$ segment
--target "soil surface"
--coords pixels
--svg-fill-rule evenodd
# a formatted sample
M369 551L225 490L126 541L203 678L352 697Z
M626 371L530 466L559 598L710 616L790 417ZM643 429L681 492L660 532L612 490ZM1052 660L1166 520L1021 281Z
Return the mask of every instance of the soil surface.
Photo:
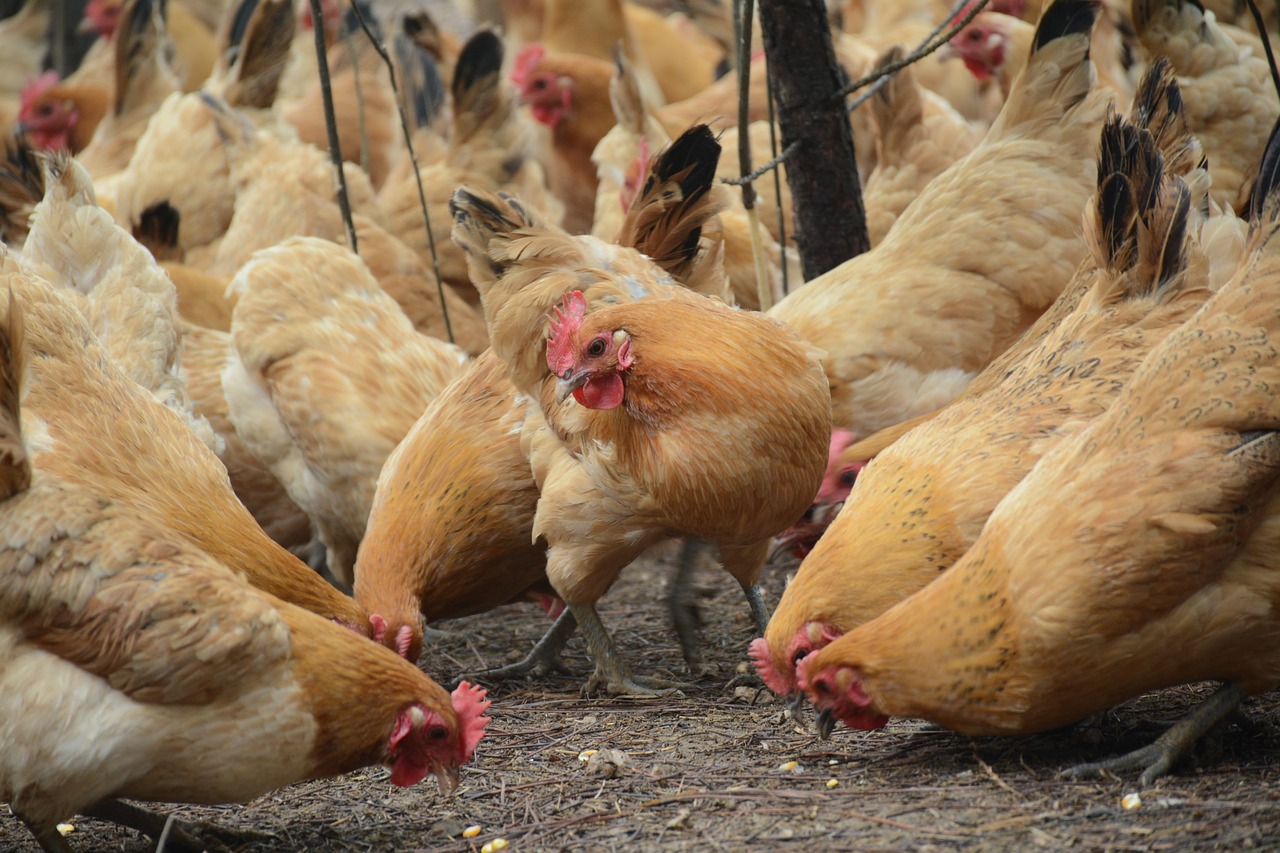
M160 809L226 827L266 834L229 843L235 851L475 851L501 837L512 851L577 850L1026 850L1034 848L1122 851L1280 849L1280 699L1249 700L1247 728L1234 726L1204 745L1193 766L1182 766L1141 794L1141 807L1126 810L1120 800L1137 789L1135 777L1083 782L1059 780L1061 768L1144 745L1212 688L1208 685L1149 694L1112 711L1098 726L1026 738L970 738L901 720L874 734L837 730L829 742L817 739L809 708L795 719L768 692L729 683L746 666L745 647L753 636L744 599L729 576L709 566L698 576L707 655L716 672L677 696L650 700L582 699L578 690L590 668L581 639L573 639L565 659L582 677L550 677L493 687L493 721L455 796L445 799L431 782L396 790L382 768L288 788L239 807ZM663 600L672 569L670 558L656 554L633 566L601 604L602 615L636 674L687 677ZM420 662L436 679L449 684L460 673L505 663L521 656L550 622L529 604L441 625L449 635L430 646ZM74 851L147 851L154 845L134 832L78 818L69 839ZM25 829L0 805L0 850L27 853L39 850ZM767 599L776 604L784 583L784 568L766 569ZM482 831L468 840L461 833L474 824ZM580 760L586 750L598 750L594 761Z

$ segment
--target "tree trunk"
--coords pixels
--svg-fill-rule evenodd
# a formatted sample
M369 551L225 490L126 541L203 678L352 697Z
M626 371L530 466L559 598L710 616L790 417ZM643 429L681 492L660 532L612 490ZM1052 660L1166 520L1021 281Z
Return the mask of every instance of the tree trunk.
M870 248L855 157L854 142L843 99L835 97L843 82L833 48L824 0L759 0L759 10L769 72L773 77L783 149L799 139L797 150L786 160L786 174L795 207L796 237L806 282Z

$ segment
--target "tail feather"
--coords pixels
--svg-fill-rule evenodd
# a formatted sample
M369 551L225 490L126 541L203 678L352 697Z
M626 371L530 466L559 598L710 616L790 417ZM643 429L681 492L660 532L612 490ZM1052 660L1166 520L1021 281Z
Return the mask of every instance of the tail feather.
M437 57L404 32L395 34L393 43L407 115L411 117L412 127L416 129L429 126L440 112L446 101L444 83ZM404 22L405 27L409 26L407 17Z
M450 212L453 219L452 240L467 254L469 271L473 284L484 293L484 287L499 280L514 260L506 249L511 239L525 229L537 227L539 223L517 199L505 194L493 195L481 192L474 192L463 185L455 191L450 201Z
M25 370L25 331L22 313L11 288L8 297L7 313L0 325L0 500L6 500L27 487L31 480L31 465L21 430L20 409Z
M1184 176L1193 170L1206 168L1205 156L1199 141L1191 132L1186 116L1185 103L1172 66L1167 57L1157 56L1148 65L1135 93L1129 119L1132 123L1150 130L1164 158L1166 171Z
M709 220L724 208L723 195L714 192L715 172L722 148L707 125L695 125L651 162L648 176L641 191L631 205L616 242L637 249L682 282L688 277L698 259L703 231Z
M1034 123L1060 121L1063 115L1086 99L1095 88L1096 74L1089 55L1091 29L1100 11L1100 0L1056 0L1042 15L1026 66L1012 84L1008 99L988 134L988 139L998 138L1015 128Z
M126 0L116 38L115 66L116 84L114 111L117 116L127 111L131 105L131 96L138 88L138 83L142 76L148 73L163 51L166 40L165 31L166 0Z
M469 139L490 122L504 120L507 112L501 108L510 104L510 99L502 88L501 69L504 53L502 41L492 30L481 30L474 34L464 46L454 70L452 90L455 130L455 138L461 140Z
M44 195L44 171L34 150L24 138L16 137L6 142L4 157L0 164L0 241L12 247L21 246L29 231L30 218L35 206Z
M244 0L232 18L231 27L223 57L227 67L234 69L233 81L225 92L226 101L234 107L268 109L274 104L283 72L288 60L296 28L296 18L290 0Z

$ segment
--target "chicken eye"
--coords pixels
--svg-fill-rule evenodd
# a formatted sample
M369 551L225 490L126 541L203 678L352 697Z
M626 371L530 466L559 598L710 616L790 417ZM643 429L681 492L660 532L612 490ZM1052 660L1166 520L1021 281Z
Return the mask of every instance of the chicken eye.
M604 340L597 338L588 345L587 352L588 356L593 357L598 357L604 354L606 347Z
M983 37L982 33L975 31L971 31L968 35L969 41L975 43L982 41Z
M433 726L426 731L428 739L435 741L440 741L448 737L448 732L446 728L442 726Z
M849 468L845 470L841 471L839 478L840 485L845 486L852 486L855 481L855 472Z
M44 103L37 108L36 113L41 116L49 116L54 112L54 108L52 104Z
M538 91L546 89L548 84L545 79L535 79L532 83L531 88L536 91Z
M808 648L799 648L795 653L792 662L794 666L799 664L812 650Z

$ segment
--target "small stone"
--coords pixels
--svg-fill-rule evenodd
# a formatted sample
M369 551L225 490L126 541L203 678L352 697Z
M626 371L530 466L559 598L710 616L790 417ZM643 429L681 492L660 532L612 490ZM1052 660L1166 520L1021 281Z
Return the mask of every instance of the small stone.
M603 776L607 778L616 778L629 763L629 759L626 753L620 750L611 749L596 751L588 757L586 764L586 771L590 774Z

